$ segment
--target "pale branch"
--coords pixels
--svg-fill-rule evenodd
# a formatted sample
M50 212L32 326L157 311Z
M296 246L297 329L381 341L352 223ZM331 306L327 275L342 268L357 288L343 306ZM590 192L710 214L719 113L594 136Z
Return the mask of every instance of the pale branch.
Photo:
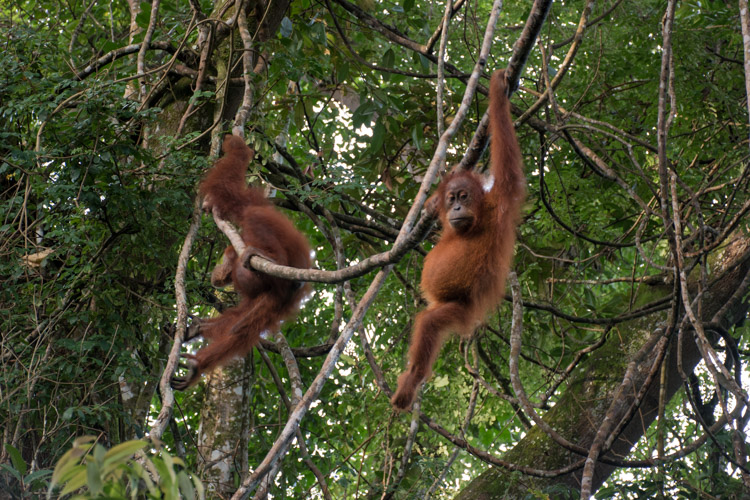
M694 312L690 299L683 250L681 217L676 188L676 174L670 171L670 166L667 154L667 141L669 129L675 113L675 98L673 86L674 75L672 49L672 32L674 20L675 4L674 0L669 0L663 20L663 48L659 90L657 130L660 190L659 197L663 222L674 261L674 272L679 282L683 306L695 333L697 349L714 381L715 388L723 412L732 425L735 417L729 413L724 395L720 391L721 386L732 393L737 401L737 406L748 406L748 395L731 377L726 368L720 361L704 330L702 322L698 320L698 315ZM738 464L744 464L746 460L746 452L735 449ZM743 466L743 481L750 481ZM671 196L671 208L667 202L667 195ZM700 292L696 297L696 302L702 297ZM669 217L670 207L672 211L672 221ZM667 101L670 109L667 115ZM680 328L680 338L684 329ZM684 369L679 371L684 376Z
M403 449L403 453L399 465L394 481L388 484L388 492L382 498L382 500L391 500L394 496L406 474L408 465L411 457L413 448L419 427L419 417L422 399L422 391L419 391L414 402L409 427L409 429Z
M437 83L436 108L437 118L436 116L437 135L439 138L442 134L444 129L444 99L443 95L444 91L444 73L446 49L447 41L449 34L448 28L451 15L452 0L446 0L445 9L441 24L442 28L438 56Z
M325 382L329 377L345 347L361 323L367 310L374 300L390 269L386 267L378 273L360 302L346 326L326 358L318 374L311 384L300 402L291 413L286 424L264 459L257 467L242 483L233 496L233 500L245 499L258 484L261 478L265 476L271 468L283 458L286 443L295 435L300 422L313 402L317 400Z
M667 155L667 142L669 122L667 115L669 79L671 74L669 67L672 61L671 54L671 44L676 0L668 0L662 24L662 48L661 69L659 81L657 117L657 138L659 183L660 187L659 194L659 202L662 221L672 254L676 257L674 231L669 213L669 204L667 198L669 191L668 171L670 167Z
M187 328L188 308L185 281L190 252L201 224L201 211L197 197L193 209L191 222L179 255L175 277L175 290L177 314L176 325L173 344L168 357L159 385L162 405L159 414L150 429L149 434L152 438L160 439L172 417L174 402L174 394L170 384L171 379L176 370L183 341Z
M513 300L513 306L509 360L509 369L511 384L519 403L525 414L532 418L535 424L554 440L558 444L567 449L583 455L587 453L586 449L567 440L556 431L538 414L529 401L519 375L519 358L521 350L521 336L523 328L522 323L523 319L521 293L520 286L515 271L508 274L508 282L511 288Z
M726 416L732 430L735 458L733 462L740 467L742 478L746 488L750 486L750 475L745 467L747 459L743 438L739 435L744 433L744 428L747 417L741 419L742 409L748 406L748 394L741 386L741 381L734 379L720 360L705 332L702 321L699 321L692 307L690 300L681 239L681 220L676 189L676 174L671 171L670 182L670 190L674 221L674 233L677 264L676 268L679 272L679 281L685 315L689 319L697 338L696 344L703 360L714 381L714 388L724 415ZM726 395L722 388L735 396L736 400L735 408L730 413L726 400ZM696 299L700 298L700 292Z
M274 466L270 468L269 472L260 479L258 487L252 500L263 500L267 499L269 491L273 483L273 479L279 471L281 463L277 462ZM289 411L293 408L287 395L282 382L275 367L265 353L261 352L261 356L269 371L276 386L282 401ZM286 454L291 446L293 440L289 439L281 450L281 453ZM300 432L298 428L295 438L299 439Z
M621 383L611 399L611 404L597 430L596 436L590 446L582 474L580 495L582 500L589 500L592 494L594 473L597 461L602 453L608 450L638 408L660 367L667 350L668 335L652 336L651 338L628 364ZM630 395L635 388L636 371L639 370L642 361L653 352L657 353L651 365L648 375L641 385L635 398ZM651 342L658 338L656 344Z
M428 192L435 181L440 168L445 162L448 146L459 127L463 122L471 106L479 79L489 55L495 28L502 4L502 0L495 0L490 15L485 32L479 56L466 86L466 90L460 105L450 125L440 137L431 161L426 171L422 182L413 204L405 219L399 239L403 239L410 232L427 197Z
M242 60L244 87L242 103L236 113L233 125L233 133L237 135L242 135L248 116L252 107L253 93L252 77L254 64L253 63L253 41L248 28L247 19L248 1L238 0L237 5L238 14L237 21L237 25L243 45Z
M295 357L284 335L277 329L273 335L277 346L279 347L280 353L287 369L292 390L292 406L296 406L303 395L304 387L301 374Z
M142 43L137 56L137 73L142 76L140 79L140 97L146 96L146 81L145 58L146 53L148 50L153 37L159 13L160 0L152 0L149 23Z
M277 332L275 336L279 345L285 345L288 352L285 356L285 362L289 371L289 375L292 382L292 400L289 399L277 370L265 352L261 348L259 351L262 359L266 365L276 386L282 401L290 413L299 402L302 396L302 383L298 368L286 340L281 333ZM311 459L301 430L297 428L296 435L300 456L305 464L315 476L324 498L328 500L332 498L324 475ZM279 470L278 466L272 469L262 481L263 485L256 493L255 498L266 498L268 490ZM287 447L291 444L289 440Z
M748 405L748 393L736 383L726 368L719 360L718 355L712 346L705 332L702 321L699 321L690 301L689 290L685 268L684 254L682 250L682 223L678 203L675 181L675 174L671 172L670 181L670 191L672 203L675 244L676 253L675 257L683 306L697 337L696 343L706 366L714 379L717 388L722 387L734 394L737 399L745 405Z
M286 395L281 381L275 369L265 353L261 352L264 360L271 370L280 393L288 411L297 406L303 395L304 386L296 359L285 337L280 331L276 330L273 335L286 366L290 381L292 395L291 402ZM306 457L304 461L316 477L323 492L328 492L328 488L325 479L308 455L305 440L299 427L296 431L296 437L301 456ZM269 487L280 470L278 462L261 481L263 486L256 493L256 498L265 498ZM291 440L286 445L287 449L291 444ZM326 497L330 499L330 492ZM283 453L287 452L286 448Z
M367 258L354 265L335 271L329 271L314 269L303 269L276 264L258 255L249 255L244 265L249 268L273 276L291 280L327 283L338 283L362 276L376 269L396 263L410 250L422 241L432 225L432 219L424 216L410 234L400 241L396 242L390 250ZM217 226L228 238L239 255L243 255L245 246L240 235L231 225L214 214L214 219Z

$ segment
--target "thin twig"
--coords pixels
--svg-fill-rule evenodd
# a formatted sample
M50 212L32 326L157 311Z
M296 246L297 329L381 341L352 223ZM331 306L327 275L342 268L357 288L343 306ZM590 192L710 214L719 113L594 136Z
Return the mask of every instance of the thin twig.
M573 37L573 42L568 51L563 61L558 68L555 75L549 83L547 91L542 94L539 99L526 110L518 119L518 123L523 123L532 115L551 97L570 67L581 44L584 32L587 27L589 16L593 8L594 0L587 0L583 10L575 33Z
M146 82L145 59L145 55L149 48L155 29L159 11L160 0L152 0L149 23L137 57L137 72L139 75L143 75L140 81L140 95L141 97L146 95Z
M444 87L445 83L444 78L444 73L446 50L448 35L449 22L451 15L452 0L446 0L445 10L442 20L442 26L440 42L438 54L437 93L436 103L437 119L437 133L438 137L442 136L444 129Z

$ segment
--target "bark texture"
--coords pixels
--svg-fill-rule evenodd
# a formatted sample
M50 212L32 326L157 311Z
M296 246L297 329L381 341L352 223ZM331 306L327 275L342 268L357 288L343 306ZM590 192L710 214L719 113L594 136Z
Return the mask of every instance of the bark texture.
M667 332L668 310L618 325L611 333L607 342L574 377L562 397L544 418L551 427L574 444L587 448L592 444L601 423L617 395L615 419L619 420L626 416L641 387L650 377L652 381L637 410L614 442L612 448L600 457L593 479L593 492L613 473L617 466L601 462L610 459L624 459L656 418L658 412L660 370L652 371L659 350L647 348L655 345ZM703 295L702 318L703 322L718 322L724 329L741 323L748 310L748 301L742 300L748 289L747 277L750 270L750 236L738 235L726 246L713 266L713 271ZM582 466L576 471L550 479L526 476L498 468L491 468L471 482L456 498L463 500L487 500L524 497L532 491L566 488L578 492ZM551 470L560 469L586 458L562 447L540 429L535 427L502 458L516 464ZM671 337L668 353L666 395L670 400L683 386L677 363L677 331ZM690 373L702 358L695 344L692 329L686 328L682 336L682 365L685 373ZM632 391L616 394L630 362L636 362L631 382ZM677 325L682 323L684 312L680 312Z

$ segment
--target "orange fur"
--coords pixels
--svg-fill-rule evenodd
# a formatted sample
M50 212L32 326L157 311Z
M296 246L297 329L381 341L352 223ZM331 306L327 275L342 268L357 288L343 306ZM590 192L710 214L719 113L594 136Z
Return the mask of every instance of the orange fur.
M504 69L492 74L490 86L491 165L494 182L489 192L483 190L483 177L473 172L463 171L451 173L442 181L431 202L436 203L443 230L442 237L425 259L422 275L421 287L429 306L417 315L408 355L409 361L407 370L399 377L397 390L391 401L396 410L405 410L411 407L419 385L430 376L432 367L447 336L452 332L469 337L490 309L500 302L504 296L505 282L511 263L521 205L525 198L525 180L521 164L521 154L511 117Z
M191 337L201 335L210 342L193 356L187 355L189 371L185 377L173 377L172 386L176 389L183 390L198 382L202 374L248 353L259 341L261 333L279 328L280 322L296 313L307 287L300 283L255 272L244 267L245 256L238 256L233 247L229 245L224 252L224 260L212 272L212 285L222 286L232 282L240 298L239 304L226 310L216 318L203 320L198 323L198 332ZM279 264L299 268L310 268L310 249L306 239L281 212L270 203L259 189L246 184L245 175L248 163L254 154L241 137L228 135L223 142L224 157L218 160L199 186L199 192L204 198L203 208L210 212L215 210L219 216L238 225L248 253L261 255Z

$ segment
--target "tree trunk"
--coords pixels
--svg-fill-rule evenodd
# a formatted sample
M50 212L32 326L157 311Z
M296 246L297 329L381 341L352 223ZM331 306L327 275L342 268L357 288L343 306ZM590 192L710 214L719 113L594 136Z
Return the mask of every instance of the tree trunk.
M618 325L610 332L608 342L594 354L583 371L574 376L568 388L554 407L544 416L544 420L561 435L571 442L587 449L591 446L599 428L617 395L614 421L619 422L626 416L640 389L651 375L652 381L639 407L613 444L612 449L599 458L624 459L658 415L660 369L654 377L652 368L658 357L658 350L652 347L665 335L669 311L663 311ZM750 238L743 235L736 238L726 247L715 265L702 301L702 321L717 323L726 329L741 323L748 309L748 301L742 300L748 289L750 262ZM480 475L457 495L457 499L487 500L502 498L524 498L530 491L565 486L576 492L580 490L581 467L572 472L552 478L543 478L516 474L500 468L493 468ZM586 458L564 448L538 427L534 427L502 459L512 463L538 469L557 470ZM670 400L684 383L677 367L677 331L671 335L667 358L666 397ZM682 335L682 365L686 374L690 373L701 359L691 329L686 328ZM592 491L596 491L617 467L599 462L595 468ZM625 371L630 363L634 363L632 390L616 394L621 385ZM684 310L675 324L682 324Z

